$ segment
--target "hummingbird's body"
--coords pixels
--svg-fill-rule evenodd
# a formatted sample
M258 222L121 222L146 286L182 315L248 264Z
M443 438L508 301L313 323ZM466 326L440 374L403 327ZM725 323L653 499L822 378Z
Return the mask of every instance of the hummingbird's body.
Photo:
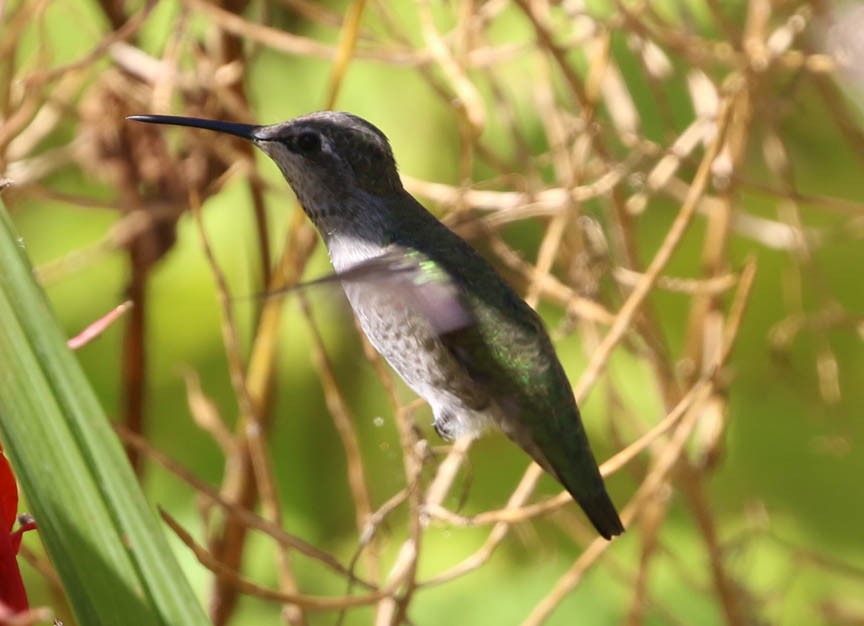
M277 163L322 237L352 307L367 338L413 390L428 402L433 412L435 430L444 438L474 437L496 426L564 485L606 539L624 530L605 488L585 434L571 388L540 318L475 250L437 220L402 187L388 141L378 128L355 116L336 112L319 112L273 126L251 126L185 118L142 116L133 119L208 128L241 136L253 141Z

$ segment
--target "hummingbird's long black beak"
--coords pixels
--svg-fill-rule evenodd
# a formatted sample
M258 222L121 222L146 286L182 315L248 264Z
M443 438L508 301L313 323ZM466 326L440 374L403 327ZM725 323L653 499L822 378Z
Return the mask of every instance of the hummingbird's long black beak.
M257 139L256 133L262 126L222 121L180 116L156 115L134 115L125 118L134 121L157 124L174 125L204 129L234 135L252 141Z

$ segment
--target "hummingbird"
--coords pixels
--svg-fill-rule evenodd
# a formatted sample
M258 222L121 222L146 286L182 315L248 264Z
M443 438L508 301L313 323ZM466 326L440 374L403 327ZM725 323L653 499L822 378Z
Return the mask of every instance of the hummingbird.
M591 449L570 384L540 317L477 251L424 208L402 185L388 137L372 123L350 113L322 110L275 125L256 125L178 116L138 115L127 118L139 122L187 126L238 136L252 142L275 162L325 243L335 273L366 337L411 389L431 405L434 429L444 440L478 436L497 427L569 491L600 535L608 540L625 530L608 494Z

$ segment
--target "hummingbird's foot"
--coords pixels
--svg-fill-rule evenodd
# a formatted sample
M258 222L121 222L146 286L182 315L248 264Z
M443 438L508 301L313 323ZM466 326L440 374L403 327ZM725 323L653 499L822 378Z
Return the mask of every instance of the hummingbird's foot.
M456 418L450 411L440 411L435 413L433 423L434 430L439 436L446 441L452 441L456 438L456 434L454 426L456 426Z
M461 438L474 439L486 432L495 424L492 413L484 410L476 410L466 407L453 406L455 407L433 407L433 426L437 434L446 441L451 442ZM488 409L488 403L481 408Z

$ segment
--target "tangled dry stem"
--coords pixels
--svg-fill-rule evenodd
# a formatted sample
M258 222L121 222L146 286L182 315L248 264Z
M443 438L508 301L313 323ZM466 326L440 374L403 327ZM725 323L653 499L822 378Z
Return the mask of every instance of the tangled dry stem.
M343 450L357 536L356 556L349 565L286 530L268 442L281 298L263 301L250 355L242 354L231 294L201 221L200 204L229 178L246 177L259 219L263 282L274 290L299 281L317 241L299 211L271 274L265 186L246 150L200 138L189 146L181 178L164 166L174 159L153 129L124 127L122 115L181 103L184 114L252 120L241 76L259 49L333 61L325 107L337 106L344 76L356 62L411 67L449 107L459 128L458 186L405 177L408 190L437 207L455 229L486 242L496 263L510 273L532 305L550 304L567 319L562 334L579 333L589 358L573 389L580 401L599 385L614 354L627 348L648 362L665 414L611 417L621 449L601 467L606 477L627 470L637 483L621 514L642 553L636 569L628 572L632 596L626 621L640 625L653 604L647 583L661 550L658 536L669 511L669 486L679 487L704 544L714 594L728 626L751 623L749 592L734 580L705 488L728 421L725 374L757 271L755 259L736 265L728 248L731 237L790 252L800 281L812 270L811 249L838 235L805 227L800 215L804 204L847 215L859 234L862 205L844 198L806 196L797 190L780 127L754 100L778 89L778 74L814 84L862 159L864 142L827 73L835 67L832 58L812 50L800 33L815 18L810 5L752 0L740 26L725 18L717 2L705 2L720 35L706 36L656 12L649 2L618 3L603 17L581 11L580 4L532 0L416 4L416 13L406 16L389 3L354 0L345 17L309 0L283 0L284 8L321 28L340 31L336 46L249 19L246 2L185 1L161 59L139 47L138 34L151 9L123 16L112 2L101 3L114 28L86 54L60 65L36 63L22 69L4 61L0 171L15 181L15 193L93 207L92 199L61 194L46 181L51 172L85 163L109 175L123 216L102 242L40 270L50 281L117 248L128 251L140 288L150 267L173 245L173 225L190 206L219 293L226 355L237 406L237 427L229 428L194 376L187 375L191 411L200 427L217 441L225 457L223 485L215 489L157 450L142 436L142 422L129 419L121 432L129 447L166 468L201 495L203 519L211 520L206 541L197 540L166 512L162 517L216 579L210 610L215 624L228 623L240 593L283 603L286 622L305 625L311 612L374 606L377 626L411 622L412 600L427 587L452 584L485 565L514 528L571 507L568 494L532 501L540 470L531 464L502 508L466 516L449 509L470 444L456 442L427 476L430 453L390 373L367 343L364 350L392 404L405 472L402 487L376 506L352 412L306 301L300 298L313 340L312 362ZM485 540L456 564L424 579L417 573L428 529L440 525L489 527ZM593 568L601 567L617 544L594 539L525 615L523 625L541 625ZM774 340L781 343L805 329L820 338L818 373L826 402L840 395L836 360L825 327L857 320L832 302L832 317L794 315ZM279 589L267 589L244 578L241 564L250 531L272 538ZM651 295L671 289L690 303L685 338L680 349L666 341ZM348 585L344 596L323 597L302 593L294 568L304 558L321 563ZM28 22L44 19L47 1L6 5L0 59L10 59ZM621 68L624 54L637 63L663 122L660 134L645 132L642 111ZM640 214L679 206L657 250L644 250L637 231ZM506 241L505 227L529 221L542 223L543 235L533 261ZM669 275L668 264L687 238L701 242L701 266L685 277ZM519 121L516 89L529 90L543 140L540 150ZM79 119L79 137L63 147L41 152L39 146L71 113ZM740 205L742 192L771 196L780 207L775 219L747 214ZM674 120L668 88L676 80L685 85L694 113L684 126ZM504 12L532 34L517 43L497 41L491 29ZM744 167L753 144L761 146L772 183L751 182ZM188 49L183 35L191 17L205 20L214 39ZM378 532L397 510L406 514L399 547L394 550ZM488 144L484 132L502 119L511 148ZM127 330L127 350L144 356L144 330ZM507 68L517 61L531 68L517 89ZM127 389L141 388L144 368L130 365ZM420 42L405 37L404 20L420 23ZM581 522L565 528L576 544L588 537ZM472 179L478 162L496 174L484 182ZM705 234L692 234L697 219ZM181 60L195 55L194 69Z

